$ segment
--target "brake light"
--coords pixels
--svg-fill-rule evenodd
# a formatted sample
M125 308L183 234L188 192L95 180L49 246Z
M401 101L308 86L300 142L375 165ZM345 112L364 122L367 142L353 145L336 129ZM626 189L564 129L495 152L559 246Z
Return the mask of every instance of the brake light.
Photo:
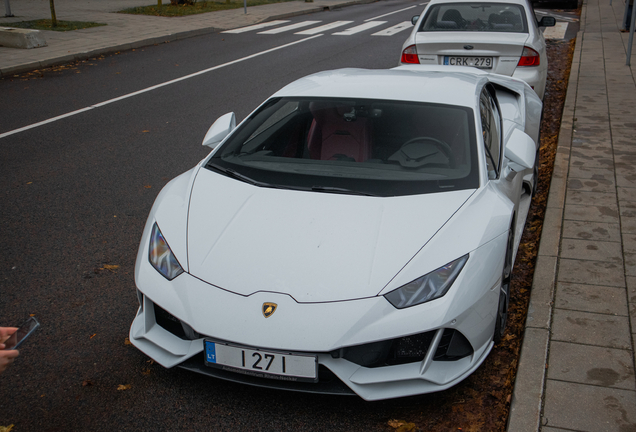
M524 47L522 54L517 66L540 66L540 56L538 52L528 47Z
M417 53L416 47L415 45L411 45L403 50L403 52L401 56L401 63L414 64L419 64L420 62Z

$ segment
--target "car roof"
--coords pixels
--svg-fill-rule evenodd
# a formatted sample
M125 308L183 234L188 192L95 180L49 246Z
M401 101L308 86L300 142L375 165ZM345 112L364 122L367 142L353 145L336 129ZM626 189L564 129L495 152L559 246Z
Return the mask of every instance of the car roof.
M273 97L324 97L357 98L414 101L463 106L474 108L476 104L476 96L488 79L489 73L468 67L428 66L417 65L415 66L402 66L389 70L357 69L351 68L320 72L300 79L288 85L273 95Z

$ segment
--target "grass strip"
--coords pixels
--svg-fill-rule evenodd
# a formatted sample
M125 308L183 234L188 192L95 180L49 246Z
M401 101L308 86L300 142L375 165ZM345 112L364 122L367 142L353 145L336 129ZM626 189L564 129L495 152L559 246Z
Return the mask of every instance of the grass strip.
M145 6L129 8L119 11L118 13L134 14L170 17L184 16L211 12L241 8L244 7L243 1L201 1L190 5L186 4L173 5L169 3L165 4L160 7L156 5ZM296 0L247 0L247 6L256 6Z

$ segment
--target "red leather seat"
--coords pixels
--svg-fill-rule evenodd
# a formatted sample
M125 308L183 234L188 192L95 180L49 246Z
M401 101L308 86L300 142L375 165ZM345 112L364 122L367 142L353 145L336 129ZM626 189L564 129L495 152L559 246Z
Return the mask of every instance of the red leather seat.
M332 102L315 101L310 103L309 108L314 118L308 134L308 148L311 159L328 160L334 160L352 158L357 162L365 161L371 156L372 138L371 122L365 117L356 117L352 111L352 107L344 104L336 105ZM353 114L346 117L347 112Z

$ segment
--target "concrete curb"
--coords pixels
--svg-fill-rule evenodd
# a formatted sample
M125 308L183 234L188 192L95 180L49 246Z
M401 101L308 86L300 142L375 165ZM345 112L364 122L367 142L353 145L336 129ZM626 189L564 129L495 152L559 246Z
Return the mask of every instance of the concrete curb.
M525 328L518 369L512 397L507 432L536 432L540 430L542 422L542 409L544 397L546 377L546 367L548 362L555 289L558 267L558 259L566 194L573 126L575 102L576 101L583 31L578 31L558 138L557 150L539 248ZM580 15L585 14L585 5Z

